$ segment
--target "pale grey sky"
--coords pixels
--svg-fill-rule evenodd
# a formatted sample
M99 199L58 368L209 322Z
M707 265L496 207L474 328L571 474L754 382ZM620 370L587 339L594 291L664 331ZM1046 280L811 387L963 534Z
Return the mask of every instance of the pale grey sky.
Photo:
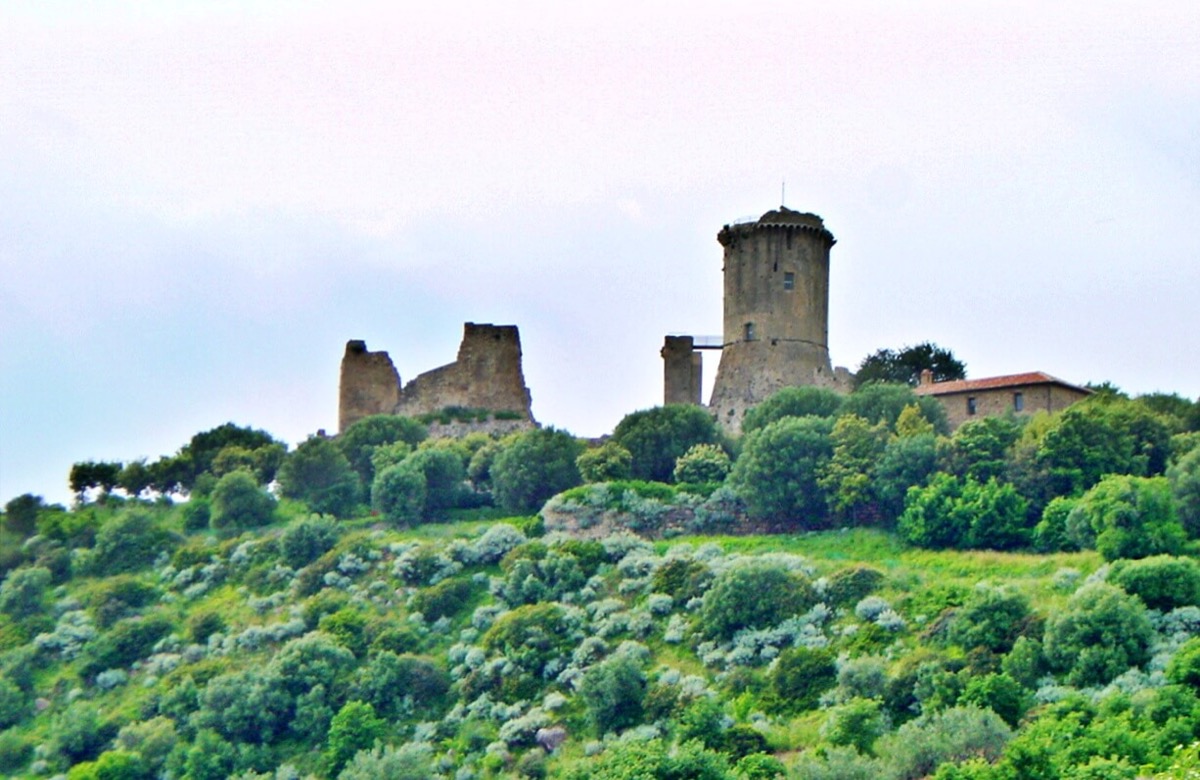
M230 420L266 429L291 443L336 424L337 368L346 339L389 350L404 380L452 360L464 320L520 325L536 417L584 436L606 433L625 413L661 401L660 343L665 332L717 333L720 326L720 225L776 207L786 179L787 206L820 214L834 234L830 336L835 363L852 367L876 348L932 340L955 351L973 377L1040 369L1074 382L1109 380L1130 391L1200 394L1200 236L1200 7L1193 2L1039 2L783 3L6 2L0 4L0 502L27 491L65 502L67 471L76 460L152 458L174 451L194 433Z

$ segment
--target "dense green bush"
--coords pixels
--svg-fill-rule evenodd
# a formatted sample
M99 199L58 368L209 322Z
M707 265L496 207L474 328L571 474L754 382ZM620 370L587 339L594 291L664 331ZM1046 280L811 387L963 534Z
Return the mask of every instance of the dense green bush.
M675 482L695 484L716 483L723 482L732 467L732 462L723 448L714 444L696 444L676 460L673 476Z
M413 449L428 436L426 427L419 422L408 417L393 415L373 415L357 420L338 436L333 442L343 454L364 485L369 485L374 481L375 473L372 457L376 448L400 442Z
M211 503L207 498L195 497L187 501L181 508L181 512L184 530L190 532L206 530L210 527L211 515Z
M320 435L309 438L288 455L279 469L278 478L281 495L304 501L312 511L337 517L348 517L361 497L362 484L347 458L334 442Z
M674 750L660 739L647 741L618 741L611 744L598 757L580 761L569 767L564 775L567 780L733 780L726 757L704 748L697 742L685 743Z
M1167 469L1166 475L1171 488L1177 510L1178 519L1190 538L1200 537L1200 447L1195 447L1183 455Z
M386 733L386 722L378 717L370 704L358 701L350 701L345 704L332 719L329 730L327 747L323 758L330 775L335 776L339 774L344 766L360 751L371 749Z
M785 417L746 436L739 456L729 477L729 483L745 502L751 517L786 522L788 526L800 530L809 530L825 526L827 507L824 493L819 488L817 480L823 466L829 461L833 451L831 437L833 421L827 418L807 417Z
M844 704L831 709L821 732L822 736L832 745L853 747L863 754L870 754L875 741L887 730L887 720L878 701L870 699L854 698Z
M884 583L885 575L877 569L869 566L857 565L839 570L829 577L824 593L825 599L831 606L854 606L863 598L875 591Z
M745 412L742 424L743 434L749 434L785 417L799 417L812 416L832 418L838 416L844 401L844 396L832 390L814 386L786 387Z
M806 577L778 566L751 563L734 567L719 575L705 594L700 613L700 624L702 631L713 638L728 639L741 630L763 628L775 625L785 619L802 613L815 603L816 597L812 586Z
M444 519L448 510L458 506L464 501L467 490L465 483L466 477L466 470L462 459L458 453L442 447L425 447L412 454L408 460L424 474L426 487L423 514L426 519Z
M351 689L353 697L371 704L379 715L386 718L399 718L407 715L410 708L423 716L431 715L437 712L450 685L449 676L428 659L409 654L399 654L385 650L374 653L366 664L358 669Z
M433 752L428 745L416 743L408 743L397 747L388 745L358 752L337 777L341 780L379 780L383 778L390 780L427 780L434 776Z
M246 471L235 471L220 478L213 489L211 497L211 525L214 530L236 532L242 529L257 527L270 523L273 518L275 507L275 500L260 487L255 477Z
M903 725L895 732L880 739L877 752L884 757L888 777L898 780L915 780L929 776L941 764L947 762L961 762L977 756L995 762L1012 735L1011 729L994 712L969 706L952 708L916 719Z
M995 653L1006 653L1012 648L1018 636L1027 628L1026 624L1031 615L1030 603L1024 596L1012 590L982 587L976 588L964 605L954 613L947 633L949 640L968 650L981 647Z
M160 595L159 589L140 578L132 575L118 575L98 582L88 596L88 605L99 627L108 627L119 619L127 616L135 610L153 604Z
M1138 560L1119 560L1113 563L1107 580L1129 593L1137 596L1150 608L1166 612L1179 607L1200 604L1200 564L1195 559L1162 555Z
M655 570L652 579L652 592L670 595L676 602L684 603L692 598L700 596L708 589L714 577L712 570L702 562L682 557L669 559Z
M310 515L294 520L287 525L280 536L278 542L281 560L287 565L293 568L300 568L315 560L335 546L339 535L337 522L328 516Z
M630 479L632 472L632 456L629 450L610 440L597 447L588 448L578 456L576 463L582 479L585 483L605 482Z
M121 620L86 646L81 671L88 676L107 670L123 668L151 654L155 643L173 631L173 624L167 617L149 616Z
M771 706L778 711L793 713L808 711L817 707L821 694L834 687L837 681L837 667L834 654L827 649L812 649L805 647L793 647L783 651L773 664L769 676L772 695Z
M871 473L871 491L877 500L885 521L895 521L904 511L907 492L910 487L924 486L937 469L937 439L933 433L911 436L898 436L889 440L882 454L875 463Z
M508 512L531 512L540 508L549 498L580 483L580 477L576 461L582 451L583 445L567 432L548 427L522 433L497 454L491 468L491 480L493 493L498 504Z
M150 565L159 553L167 549L172 541L167 531L161 527L154 515L145 510L133 509L118 514L102 525L97 532L94 551L93 568L96 573L108 575L137 570Z
M915 405L921 413L933 426L936 433L944 435L950 432L945 412L940 402L930 396L917 396L910 386L901 384L869 383L860 386L845 399L839 414L855 414L873 424L882 422L893 432L900 416L907 407Z
M15 684L4 675L0 675L0 732L24 719L32 710L31 703L25 693Z
M1068 683L1081 686L1105 684L1129 668L1140 666L1149 660L1149 646L1153 632L1144 606L1140 600L1111 585L1102 582L1083 586L1071 599L1065 609L1052 615L1047 622L1044 644L1046 658L1052 669L1065 674Z
M407 460L383 470L376 475L371 492L372 507L379 512L390 522L396 525L413 525L422 519L426 499L427 489L425 473L413 462Z
M466 578L455 578L445 580L419 591L414 595L411 605L413 610L422 614L427 621L432 622L444 617L452 617L465 608L475 589L472 579Z
M44 598L52 579L50 571L41 567L25 567L10 572L0 585L0 613L19 619L42 612L45 607Z
M1104 477L1079 499L1068 518L1068 525L1075 523L1086 524L1095 535L1095 547L1108 561L1124 558L1140 558L1152 555L1179 553L1187 537L1176 517L1175 508L1167 479L1161 477L1147 478L1122 475L1109 475Z
M578 690L587 708L589 720L597 736L626 729L641 722L647 685L646 678L639 664L628 656L618 655L592 666L584 674Z
M934 549L960 548L1010 549L1022 546L1029 540L1030 532L1026 525L1027 503L1010 484L1001 483L994 479L982 484L969 477L965 480L940 471L923 487L911 487L906 498L905 510L898 520L897 529L902 538L915 545Z
M612 441L628 450L632 457L631 474L636 479L670 482L677 460L695 445L720 443L720 433L712 416L704 407L688 404L670 404L627 414L617 425L612 433Z

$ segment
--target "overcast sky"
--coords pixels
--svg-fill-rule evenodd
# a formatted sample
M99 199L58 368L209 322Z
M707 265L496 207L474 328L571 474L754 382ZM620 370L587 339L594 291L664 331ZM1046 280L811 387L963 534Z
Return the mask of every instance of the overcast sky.
M976 377L1041 369L1074 383L1109 380L1130 392L1200 392L1200 4L1184 2L632 3L91 2L5 1L0 6L0 502L27 491L66 502L69 466L84 459L127 460L173 453L195 433L229 421L265 429L294 445L319 428L336 429L338 363L348 338L389 351L404 381L453 360L464 321L519 325L536 418L584 436L606 434L625 413L661 402L664 333L718 334L721 322L721 225L777 207L786 180L786 206L819 214L833 233L830 346L835 364L853 367L872 350L932 340L953 351Z

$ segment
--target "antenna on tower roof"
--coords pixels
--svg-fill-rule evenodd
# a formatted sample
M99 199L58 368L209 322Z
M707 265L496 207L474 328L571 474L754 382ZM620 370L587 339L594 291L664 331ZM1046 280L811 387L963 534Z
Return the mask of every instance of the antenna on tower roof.
M781 180L781 208L786 206L786 179Z

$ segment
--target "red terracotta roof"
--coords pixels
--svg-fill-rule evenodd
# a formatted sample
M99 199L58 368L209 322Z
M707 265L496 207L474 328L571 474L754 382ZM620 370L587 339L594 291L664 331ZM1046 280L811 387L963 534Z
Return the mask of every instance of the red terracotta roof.
M918 385L914 390L916 394L937 396L957 393L998 389L1021 386L1053 384L1089 394L1090 390L1069 383L1042 372L1029 372L1019 374L977 379L957 380Z

